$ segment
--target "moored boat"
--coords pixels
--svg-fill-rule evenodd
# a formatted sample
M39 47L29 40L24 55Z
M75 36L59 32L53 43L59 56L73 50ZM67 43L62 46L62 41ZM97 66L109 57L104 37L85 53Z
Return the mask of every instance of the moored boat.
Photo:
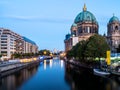
M102 76L106 76L110 75L110 72L101 70L102 69L93 69L94 74L97 75Z

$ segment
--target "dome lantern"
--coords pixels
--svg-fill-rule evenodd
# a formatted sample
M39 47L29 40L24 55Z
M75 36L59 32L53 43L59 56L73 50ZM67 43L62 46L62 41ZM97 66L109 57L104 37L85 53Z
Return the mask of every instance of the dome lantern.
M84 3L83 11L79 13L76 17L74 21L75 24L76 22L76 24L80 22L86 22L86 21L97 24L98 26L98 23L95 17L91 12L87 11L86 3L85 5Z
M84 3L83 11L87 11L86 3L85 5Z

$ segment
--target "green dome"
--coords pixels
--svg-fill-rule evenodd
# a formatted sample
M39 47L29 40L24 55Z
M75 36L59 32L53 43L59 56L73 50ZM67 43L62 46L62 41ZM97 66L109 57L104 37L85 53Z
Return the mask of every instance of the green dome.
M87 21L92 22L98 24L95 17L91 12L87 11L82 11L84 12L79 13L75 19L74 23L75 22L76 23Z
M113 16L109 21L109 23L115 22L119 22L119 19L115 16Z

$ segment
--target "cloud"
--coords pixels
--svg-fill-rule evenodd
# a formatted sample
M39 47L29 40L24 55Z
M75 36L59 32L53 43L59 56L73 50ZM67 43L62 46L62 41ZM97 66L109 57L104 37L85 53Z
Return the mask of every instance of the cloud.
M25 21L28 22L26 21L31 22L35 22L48 23L68 23L74 21L72 19L68 19L58 18L52 18L44 17L30 16L1 16L0 18L2 18L6 19L4 18L9 19L21 21Z

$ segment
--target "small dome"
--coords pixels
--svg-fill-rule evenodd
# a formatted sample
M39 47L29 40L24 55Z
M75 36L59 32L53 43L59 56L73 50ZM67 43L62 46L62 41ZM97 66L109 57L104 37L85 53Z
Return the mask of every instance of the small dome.
M73 22L72 27L76 27L77 25L78 24L74 23Z
M109 21L109 23L115 22L119 22L119 19L115 16L113 16Z
M68 33L65 38L67 41L71 36L71 34Z
M87 21L98 24L95 17L91 12L87 11L87 9L85 5L84 6L83 11L78 14L74 21L76 23Z

